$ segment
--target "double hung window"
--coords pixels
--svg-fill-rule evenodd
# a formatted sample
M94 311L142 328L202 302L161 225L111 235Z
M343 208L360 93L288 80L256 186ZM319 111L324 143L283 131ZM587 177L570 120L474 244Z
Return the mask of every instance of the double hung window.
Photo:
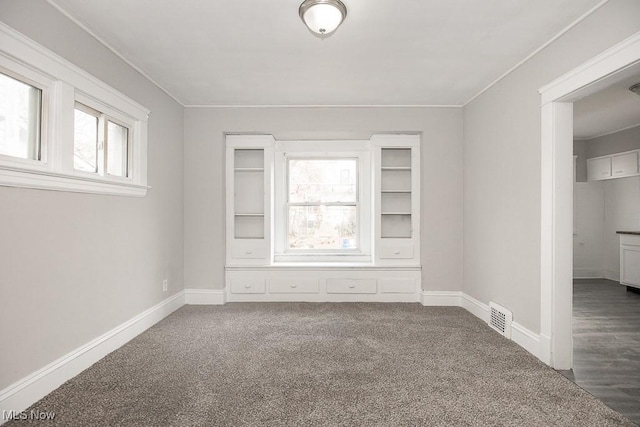
M275 191L275 261L370 261L371 243L370 153L367 145L354 141L346 141L342 144L332 141L333 150L324 152L309 150L309 143L298 143L290 142L282 144L281 150L276 150Z

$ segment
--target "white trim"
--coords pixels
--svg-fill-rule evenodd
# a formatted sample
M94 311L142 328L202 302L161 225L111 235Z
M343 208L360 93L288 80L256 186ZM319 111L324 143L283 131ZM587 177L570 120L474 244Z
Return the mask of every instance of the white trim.
M224 289L220 290L198 289L184 289L185 299L185 304L190 305L224 305L226 302L226 294Z
M583 140L587 141L598 138L610 135L632 129L640 126L640 124L637 124L633 125L616 130L607 132L605 133L594 136L588 137L574 137L575 140Z
M488 323L490 315L490 310L488 305L460 291L421 291L420 296L420 303L424 306L457 306L465 309L486 323ZM539 359L541 351L541 339L539 335L533 332L516 322L512 322L511 327L511 340Z
M463 294L462 301L462 307L473 314L477 317L484 321L488 323L490 316L490 310L488 305L466 294Z
M608 280L617 281L615 282L620 282L620 272L618 271L611 270L605 269L604 272L604 278Z
M599 279L604 278L604 275L603 271L599 270L587 269L574 269L573 272L573 278L576 279Z
M572 231L572 195L571 158L573 137L572 132L572 97L576 97L579 90L586 88L640 61L640 31L630 37L561 76L540 89L542 106L541 113L541 250L540 290L541 294L540 331L540 359L557 369L570 369L572 364L571 326L572 312L572 256L573 252Z
M427 104L403 105L388 105L374 104L370 105L364 104L328 104L324 105L320 104L302 104L298 105L294 104L280 105L275 104L263 105L257 105L247 104L243 105L205 104L186 104L184 108L226 108L230 109L253 108L263 108L267 109L278 108L316 108L320 109L325 108L463 108L465 105L431 105Z
M610 0L603 0L597 4L562 30L546 42L536 49L515 65L483 89L473 96L463 104L463 107L467 105L488 90L494 86L536 55L581 22L609 1Z
M97 41L144 77L176 102L183 107L186 106L175 96L149 76L148 73L128 59L108 43L105 39L100 36L87 25L85 24L58 5L54 0L46 0L48 3L76 25L86 32Z
M150 187L148 186L106 181L102 181L98 179L92 179L88 177L72 176L46 172L34 171L16 170L0 167L0 185L27 188L62 191L98 194L118 195L123 196L144 197Z
M462 296L462 292L458 291L424 291L424 290L420 292L420 303L424 306L454 306L458 307L462 306L461 301Z
M541 341L539 335L533 332L516 322L512 322L511 327L511 338L515 343L519 345L530 353L534 355L535 357L540 358Z
M122 324L56 360L6 388L0 392L0 414L4 411L22 411L61 385L104 357L140 334L184 305L184 292L181 291L148 309Z
M147 165L148 119L150 110L63 58L0 21L0 61L6 69L33 79L36 74L48 80L43 96L43 125L42 133L45 140L46 158L41 161L26 163L3 156L0 160L0 185L41 189L132 196L145 196L147 189ZM92 175L76 171L73 166L73 144L74 110L76 98L85 103L91 98L91 108L97 108L127 125L130 134L129 173L127 177Z
M624 69L640 60L640 31L620 43L605 51L565 74L540 88L538 92L542 95L541 100L541 105L560 100L564 97L578 90L589 86L607 77L612 74Z

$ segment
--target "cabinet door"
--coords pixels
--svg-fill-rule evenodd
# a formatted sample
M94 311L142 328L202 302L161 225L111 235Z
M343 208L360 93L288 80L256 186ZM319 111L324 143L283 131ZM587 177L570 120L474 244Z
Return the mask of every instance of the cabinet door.
M611 177L611 157L604 157L602 158L587 159L588 175L588 180L591 181L598 180L607 179Z
M620 177L634 175L638 174L638 152L631 152L628 153L617 155L612 156L612 177Z
M621 284L632 285L640 288L640 246L622 245L620 249L620 261L621 273L620 280Z

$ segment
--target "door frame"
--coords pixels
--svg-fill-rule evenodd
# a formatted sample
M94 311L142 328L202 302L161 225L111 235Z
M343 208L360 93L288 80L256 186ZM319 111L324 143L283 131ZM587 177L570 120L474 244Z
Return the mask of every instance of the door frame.
M555 369L572 369L572 329L573 227L573 103L577 98L577 92L594 87L605 79L633 65L640 63L640 31L625 40L540 88L541 102L541 268L540 359Z

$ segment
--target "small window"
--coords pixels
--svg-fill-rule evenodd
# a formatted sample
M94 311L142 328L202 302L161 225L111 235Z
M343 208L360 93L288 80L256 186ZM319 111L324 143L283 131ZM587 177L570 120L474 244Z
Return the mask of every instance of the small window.
M359 249L358 228L359 209L358 196L358 158L339 158L305 159L289 158L287 170L288 178L287 217L288 229L286 250L298 252L351 252Z
M32 160L41 160L41 128L42 106L42 90L21 81L0 73L0 155Z
M108 116L81 103L76 102L74 118L74 168L79 171L95 173L102 175L108 175L118 177L128 177L129 173L130 141L130 129L126 126L117 122Z

